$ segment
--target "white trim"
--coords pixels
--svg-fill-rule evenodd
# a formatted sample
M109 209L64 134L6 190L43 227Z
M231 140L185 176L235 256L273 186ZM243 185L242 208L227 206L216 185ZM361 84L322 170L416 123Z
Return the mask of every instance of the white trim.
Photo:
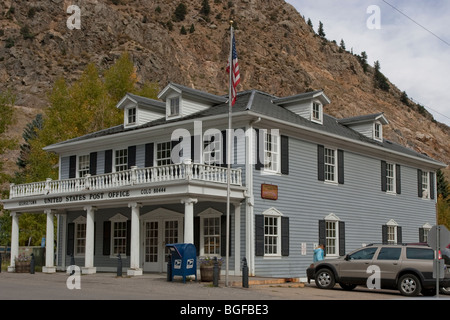
M215 209L210 207L211 208L206 209L197 215L200 217L200 230L199 256L206 256L206 255L204 251L204 219L207 218L218 218L219 220L219 253L217 254L208 254L207 256L212 257L216 256L217 257L221 257L222 255L221 248L222 244L220 242L222 239L222 233L221 235L222 227L222 223L221 218L223 215L223 213Z
M323 124L323 104L318 100L312 100L310 110L310 119L311 121L316 123ZM317 104L319 107L319 111L318 109L319 115L318 119L314 117L314 104Z
M281 229L281 218L283 215L279 210L274 207L271 207L263 212L262 214L264 217L264 258L281 258L281 239L282 233L281 235L282 230ZM265 221L267 216L268 217L276 219L276 231L277 229L276 238L276 253L266 253L265 246L266 236L268 236L275 237L272 235L266 235L266 225Z

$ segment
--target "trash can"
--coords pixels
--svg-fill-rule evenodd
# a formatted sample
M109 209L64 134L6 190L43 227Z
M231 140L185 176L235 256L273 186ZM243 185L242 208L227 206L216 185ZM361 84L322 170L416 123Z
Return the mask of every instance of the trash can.
M171 270L167 270L171 272L171 281L173 281L174 276L183 276L183 282L185 284L186 276L191 275L195 275L195 280L197 280L197 268L196 249L194 245L189 243L182 243L178 244L167 244L166 247L170 249L171 265Z

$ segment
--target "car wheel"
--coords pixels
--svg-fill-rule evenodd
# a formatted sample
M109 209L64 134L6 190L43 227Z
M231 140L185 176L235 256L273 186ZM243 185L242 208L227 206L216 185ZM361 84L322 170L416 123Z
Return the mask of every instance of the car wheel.
M450 287L440 287L440 291L441 293L446 295L450 295Z
M421 291L421 285L420 281L415 275L411 274L406 274L402 276L401 276L399 280L398 288L401 294L405 296L417 296Z
M356 286L355 284L351 284L339 283L339 284L343 290L349 291L354 289Z
M318 287L322 289L330 289L334 287L335 283L335 279L334 275L332 271L328 269L320 269L316 274L315 278L315 282Z

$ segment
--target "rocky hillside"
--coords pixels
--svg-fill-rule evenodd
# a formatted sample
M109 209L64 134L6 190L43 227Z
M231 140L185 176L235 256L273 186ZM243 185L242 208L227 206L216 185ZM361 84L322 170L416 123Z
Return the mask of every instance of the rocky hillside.
M209 0L206 8L203 0L40 0L3 0L0 5L0 90L11 89L17 94L17 112L22 120L12 132L20 136L23 124L47 105L46 95L57 77L63 77L69 81L77 79L88 63L93 62L101 68L109 67L125 50L130 53L134 61L140 81L158 81L161 87L172 81L217 94L226 94L228 89L225 69L229 44L229 19L234 19L236 28L236 42L241 72L240 90L253 88L281 96L322 88L333 102L324 111L339 118L383 111L390 123L386 131L388 138L446 163L450 163L450 127L433 121L431 115L415 104L406 105L401 99L401 90L391 84L388 92L374 88L374 71L371 66L364 72L358 56L339 48L336 43L320 38L307 24L301 14L290 5L281 0ZM70 30L66 23L71 14L66 12L68 5L78 5L81 11L81 29ZM176 6L184 2L186 14ZM7 155L14 162L16 153Z

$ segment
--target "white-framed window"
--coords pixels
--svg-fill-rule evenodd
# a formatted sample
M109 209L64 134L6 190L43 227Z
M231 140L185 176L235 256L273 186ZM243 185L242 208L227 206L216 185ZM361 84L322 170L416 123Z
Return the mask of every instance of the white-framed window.
M327 257L339 257L339 231L340 233L339 226L340 218L333 213L331 213L324 218L325 224L325 253Z
M380 122L375 122L374 125L374 139L380 141L382 141L383 140L382 135L382 126Z
M84 177L84 175L89 174L90 170L90 156L89 154L87 155L82 155L78 157L78 176L80 177Z
M169 116L178 116L180 113L180 97L174 97L169 99Z
M422 171L422 198L426 198L427 200L430 196L430 192L429 189L430 185L429 180L429 172L425 171Z
M111 223L111 257L117 257L120 252L121 257L126 255L127 239L127 227L128 219L121 214L117 214L110 219Z
M223 146L222 139L222 133L219 131L213 134L205 134L203 140L203 158L204 164L213 165L221 165L223 161L222 152L227 146Z
M425 242L428 242L428 238L429 232L430 231L432 227L429 223L425 223L422 227L423 231L423 238L419 240Z
M271 208L263 212L264 220L264 256L269 257L277 257L281 256L281 219L282 213L275 208Z
M387 225L387 243L390 244L395 244L397 243L398 235L398 226L397 222L391 219L386 225Z
M156 165L159 166L167 165L171 164L171 154L172 144L169 140L169 142L165 142L159 143L156 144Z
M136 123L137 121L137 108L135 107L131 107L127 109L126 108L127 116L127 123L128 125L132 125Z
M199 214L200 220L200 237L201 241L200 246L200 256L221 256L221 219L222 213L212 208L208 208Z
M79 255L77 256L83 255L85 254L86 244L86 219L84 216L80 216L74 220L74 255Z
M264 172L279 173L280 171L280 137L276 129L274 133L272 129L271 132L265 131L264 136Z
M395 168L395 164L391 163L386 163L386 191L388 192L395 193L396 191L396 185Z
M336 157L337 153L335 149L325 148L324 149L324 158L325 172L324 170L325 176L325 181L333 182L337 182L337 159Z
M115 150L115 172L123 171L128 169L128 149L117 149L119 150Z
M312 105L311 116L311 120L315 122L322 123L323 121L323 107L321 103L316 101L314 101Z

